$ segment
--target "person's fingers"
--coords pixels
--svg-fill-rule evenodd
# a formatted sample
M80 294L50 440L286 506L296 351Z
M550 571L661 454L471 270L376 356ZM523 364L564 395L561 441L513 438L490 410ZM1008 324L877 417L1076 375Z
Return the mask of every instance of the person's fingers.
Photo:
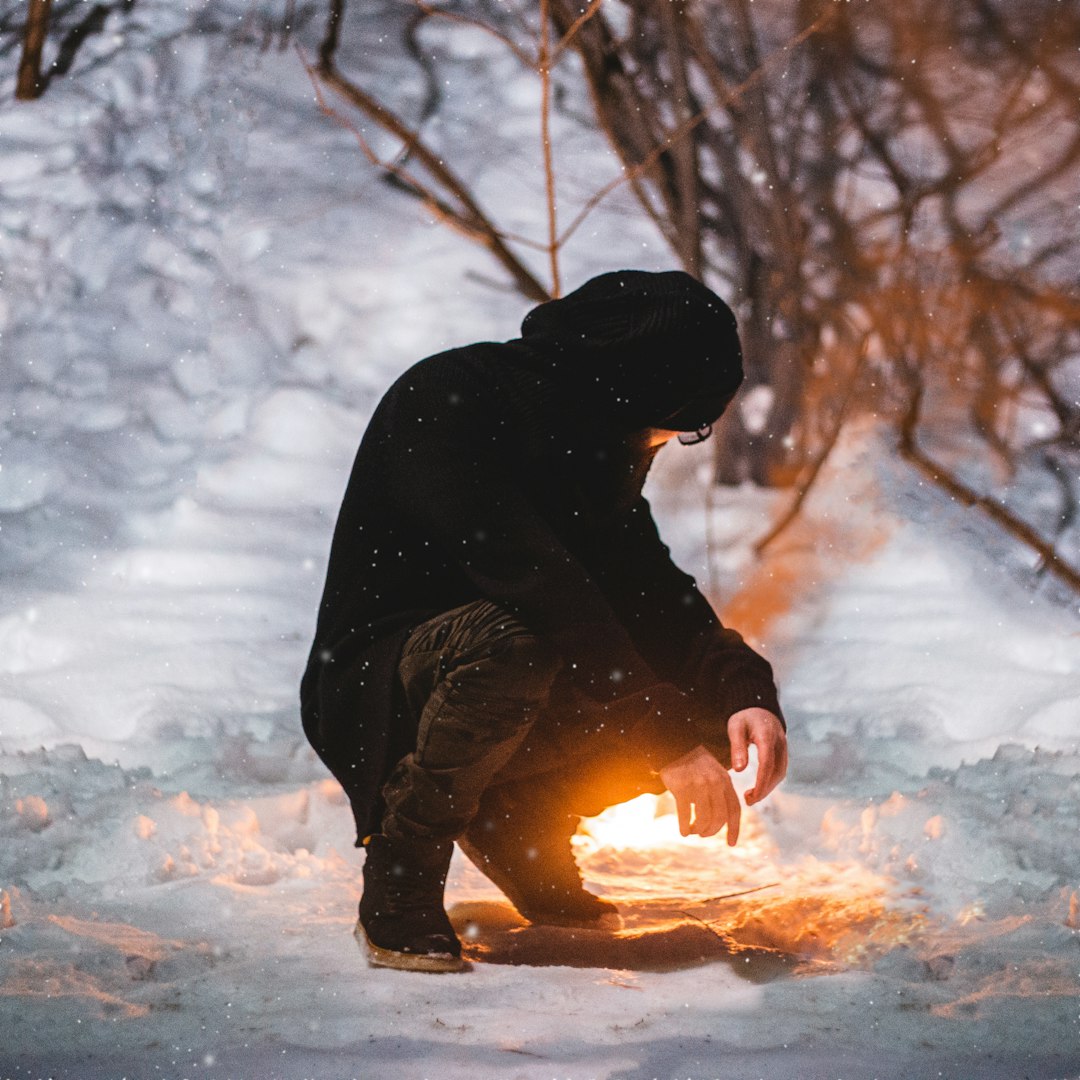
M748 755L747 728L745 721L737 720L727 726L731 746L732 766L735 771L741 772L746 768L749 760Z
M691 817L692 803L690 798L684 792L673 793L675 797L680 833L684 837L689 835L691 830Z
M749 806L764 797L772 770L772 756L771 749L763 744L763 739L751 737L757 751L757 769L753 784L746 794L746 801Z
M722 825L722 821L717 821L718 816L714 802L712 784L702 783L698 788L695 794L695 832L702 837L714 836Z
M758 729L752 733L751 738L757 750L758 763L757 774L752 788L747 792L746 799L748 805L763 800L779 783L786 771L786 740L769 729Z
M727 845L734 847L738 839L741 821L741 808L737 794L729 779L724 791L724 800L727 812Z

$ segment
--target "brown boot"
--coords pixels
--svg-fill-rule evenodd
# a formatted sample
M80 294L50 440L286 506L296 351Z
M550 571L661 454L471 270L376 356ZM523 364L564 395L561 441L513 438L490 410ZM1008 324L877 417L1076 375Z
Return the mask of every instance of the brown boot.
M481 801L480 813L457 842L464 853L507 897L523 917L538 924L617 931L623 925L617 906L585 890L570 842L579 821L578 816L554 812L540 813L500 793L498 789L489 789Z
M354 933L359 943L366 946L371 966L430 972L456 972L464 969L460 943L443 908L443 893L453 847L453 842L418 838L400 839L376 833L366 842L366 857L363 869L364 888L359 907L359 917Z

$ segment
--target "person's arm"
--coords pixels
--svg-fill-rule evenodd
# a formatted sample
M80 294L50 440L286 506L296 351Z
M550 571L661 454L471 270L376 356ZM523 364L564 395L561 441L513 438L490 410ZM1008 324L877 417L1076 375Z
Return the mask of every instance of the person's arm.
M711 836L727 826L727 841L733 846L737 841L740 819L739 802L726 767L742 772L749 763L749 746L756 746L759 765L753 786L746 793L747 806L762 800L780 783L787 771L786 726L780 708L770 665L733 630L724 627L690 575L680 570L671 560L669 549L661 540L644 497L635 506L623 532L618 565L619 585L633 600L629 621L641 649L658 670L691 696L710 715L697 746L665 763L659 771L662 780L675 797L681 833Z
M709 734L722 759L728 756L727 720L741 711L756 708L770 711L786 729L770 664L733 629L724 627L693 579L672 561L669 549L661 540L646 499L642 496L632 508L614 543L607 576L610 591L623 599L617 602L621 615L640 651L660 676L675 684L712 718Z

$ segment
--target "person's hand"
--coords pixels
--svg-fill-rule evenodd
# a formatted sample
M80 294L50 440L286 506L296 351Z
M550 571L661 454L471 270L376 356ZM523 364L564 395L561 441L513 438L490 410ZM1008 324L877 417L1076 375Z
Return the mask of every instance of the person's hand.
M768 710L754 707L742 710L732 715L728 721L728 732L731 748L733 770L740 772L745 771L749 760L748 750L751 743L757 748L758 766L754 784L745 794L747 807L761 801L779 784L786 774L788 761L786 733L778 717Z
M705 746L699 746L659 770L660 779L675 798L681 835L697 834L706 837L716 835L726 824L728 845L734 846L738 840L741 812L739 800L727 770Z

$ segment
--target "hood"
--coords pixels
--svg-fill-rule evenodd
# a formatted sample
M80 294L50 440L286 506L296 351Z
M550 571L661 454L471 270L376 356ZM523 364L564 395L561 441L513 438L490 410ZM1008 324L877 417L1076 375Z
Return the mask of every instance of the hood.
M623 270L601 274L563 297L532 308L522 323L522 343L541 360L545 374L589 415L604 426L627 432L653 427L689 432L717 421L742 381L741 350L733 311L715 293L683 271L652 272Z

